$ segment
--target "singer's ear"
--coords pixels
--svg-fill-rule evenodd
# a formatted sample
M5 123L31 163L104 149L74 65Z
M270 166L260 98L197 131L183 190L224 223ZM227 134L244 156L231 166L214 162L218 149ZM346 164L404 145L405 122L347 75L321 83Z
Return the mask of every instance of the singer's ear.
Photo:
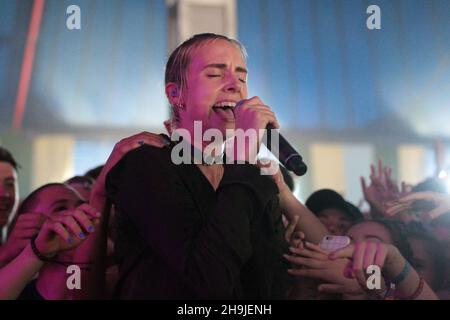
M170 104L173 105L180 103L180 91L177 84L173 82L170 82L166 84L165 88L165 92Z

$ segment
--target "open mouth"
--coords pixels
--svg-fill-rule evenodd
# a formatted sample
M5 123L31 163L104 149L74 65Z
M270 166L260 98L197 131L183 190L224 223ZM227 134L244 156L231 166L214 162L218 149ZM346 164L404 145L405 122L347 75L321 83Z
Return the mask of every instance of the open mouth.
M212 106L212 108L215 112L220 114L225 118L228 120L234 120L234 113L233 111L236 105L236 102L228 101L224 101L222 102L216 103L216 104Z
M235 105L236 107L236 102L228 101L224 101L217 103L211 107L214 109L224 109L222 110L234 109Z

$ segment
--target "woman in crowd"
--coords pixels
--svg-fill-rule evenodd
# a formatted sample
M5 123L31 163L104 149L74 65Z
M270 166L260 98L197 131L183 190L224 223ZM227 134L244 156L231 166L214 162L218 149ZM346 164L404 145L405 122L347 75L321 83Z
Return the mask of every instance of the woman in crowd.
M337 255L335 259L329 259L329 253L318 246L311 244L307 244L306 247L301 249L295 248L290 249L293 255L286 255L285 258L299 268L288 271L295 276L300 276L310 278L319 279L323 282L318 286L318 292L337 293L342 294L342 299L381 299L380 292L376 290L367 290L366 282L357 281L363 278L358 278L351 274L355 270L352 266L355 262L348 259L353 257ZM399 224L391 221L377 220L369 220L356 223L347 230L346 235L355 243L357 248L362 243L371 248L370 254L375 254L381 248L392 250L393 258L399 261L412 261L412 252L406 237ZM424 282L427 288L425 297L435 297L431 290L421 277L420 283L417 283L417 290L423 290ZM418 295L417 297L413 295L408 296L402 295L403 291L397 295L399 297L415 299L424 296ZM408 263L407 272L417 273ZM384 292L390 287L383 284ZM408 280L414 282L414 277ZM387 282L392 279L386 278ZM350 276L348 273L350 265ZM379 265L381 269L384 265ZM369 265L364 264L365 268Z
M350 225L355 221L363 219L363 215L358 208L343 198L340 194L333 190L329 189L323 189L316 191L309 196L305 203L306 207L314 213L325 226L327 228L328 234L337 235L343 235Z
M76 262L70 261L70 252L80 244L86 237L84 233L93 232L96 221L99 217L99 213L85 203L77 207L79 203L79 197L74 191L67 188L62 184L50 184L40 188L25 199L20 208L29 212L42 212L46 218L37 235L33 236L22 251L9 263L0 270L0 299L15 299L21 294L22 298L37 299L58 299L67 298L67 295L63 294L65 284L66 268L62 269L58 263L64 260L66 266ZM37 280L28 283L37 272L39 273ZM25 212L18 210L19 215Z
M369 266L374 265L380 267L383 275L390 283L395 285L395 291L392 293L394 298L412 300L433 300L438 299L436 295L430 287L402 255L398 249L392 245L379 242L366 241L356 244L352 244L329 255L329 259L334 260L340 258L352 258L351 263L349 266L349 277L356 278L361 288L367 292L371 290L367 285L368 275L366 271ZM384 297L391 293L388 291Z
M104 291L105 269L103 264L106 253L104 249L105 235L105 227L100 225L99 218L106 216L102 221L107 221L108 209L101 217L100 213L106 208L106 194L104 190L105 177L110 168L116 164L125 153L140 146L145 143L161 147L165 144L161 136L144 132L122 140L116 145L95 184L90 195L90 205L85 202L78 192L65 184L59 183L51 183L38 188L23 200L17 212L17 216L5 247L12 253L10 263L0 270L0 280L1 286L0 299L13 299L18 297L22 299L78 299L111 297L110 293ZM81 269L81 288L76 290L68 290L66 282L68 276L66 268L70 265L78 265ZM39 275L35 280L28 283L38 271ZM113 286L115 277L108 282L108 286Z
M70 234L66 234L65 241L68 245L76 244L77 247L82 240L86 239L88 234L94 232L94 226L100 215L97 211L87 204L83 204L83 201L78 193L73 189L61 183L52 183L43 186L34 191L23 201L18 210L18 217L26 213L40 213L47 219L51 219L63 223L70 228ZM26 299L69 299L74 291L68 289L66 283L67 273L66 273L68 265L77 265L83 269L90 262L84 261L75 261L73 258L75 245L69 250L65 250L60 252L57 257L50 258L42 253L42 256L47 258L47 262L40 270L38 278L29 283L19 298ZM31 244L34 244L34 237L31 237ZM39 252L39 248L36 243L35 249Z
M448 260L445 256L445 252L443 246L427 231L419 226L409 226L406 230L406 236L412 250L413 257L410 261L412 265L416 270L437 294L440 297L448 293Z
M90 194L93 186L95 182L95 180L88 176L75 176L65 181L64 183L77 191L82 198L87 202L90 198Z

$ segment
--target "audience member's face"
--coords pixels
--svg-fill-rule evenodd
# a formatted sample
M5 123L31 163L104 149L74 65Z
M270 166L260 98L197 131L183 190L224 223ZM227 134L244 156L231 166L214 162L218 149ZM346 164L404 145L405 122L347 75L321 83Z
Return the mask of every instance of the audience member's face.
M417 271L429 285L433 287L435 285L434 270L435 266L434 263L434 259L431 253L427 248L425 240L417 238L408 238L409 243L411 248L413 252L413 257L415 266L414 267Z
M235 45L225 40L218 40L204 43L192 53L187 75L187 88L184 93L183 100L186 106L186 111L182 113L180 126L192 131L194 121L202 121L202 126L203 130L210 128L217 128L224 134L226 128L234 128L235 124L234 114L232 110L213 109L212 107L219 102L237 102L243 99L247 98L246 71L246 64L239 48Z
M335 235L344 235L345 231L350 226L351 222L347 215L340 210L332 208L327 209L323 210L316 215L319 219L325 226L330 234Z
M18 199L17 192L18 194L18 185L17 172L10 163L4 162L0 162L0 228L6 225L9 217L12 211L15 206Z
M84 202L77 193L69 187L61 186L52 186L41 191L37 197L36 205L33 209L33 212L38 212L47 215L58 212L68 210L75 209L79 205Z
M74 209L78 206L84 202L80 197L76 191L69 187L65 186L52 186L43 190L38 194L36 204L33 209L33 212L37 212L42 213L48 216L53 213L63 212L62 211ZM72 258L73 253L74 249L66 251L59 254L60 258L68 259Z
M365 241L378 242L389 244L392 244L392 238L388 229L383 225L376 222L370 221L366 221L353 225L346 233L346 235L349 236L352 242L361 242Z

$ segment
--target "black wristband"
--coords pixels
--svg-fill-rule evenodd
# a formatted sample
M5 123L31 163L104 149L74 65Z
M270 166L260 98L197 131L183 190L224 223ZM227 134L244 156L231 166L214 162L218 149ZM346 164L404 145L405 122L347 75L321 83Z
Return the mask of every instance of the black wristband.
M57 254L50 258L43 255L37 248L35 242L37 235L30 239L30 242L33 253L35 254L37 258L44 262L53 263L59 264L67 267L71 265L78 265L81 269L86 270L90 270L91 268L90 267L80 266L81 265L92 265L92 262L83 262L63 261L59 261L54 258L58 255Z
M37 235L36 235L32 237L30 241L31 247L33 252L41 261L46 262L52 262L54 261L53 258L49 258L45 256L38 250L36 246L35 241L37 237Z

